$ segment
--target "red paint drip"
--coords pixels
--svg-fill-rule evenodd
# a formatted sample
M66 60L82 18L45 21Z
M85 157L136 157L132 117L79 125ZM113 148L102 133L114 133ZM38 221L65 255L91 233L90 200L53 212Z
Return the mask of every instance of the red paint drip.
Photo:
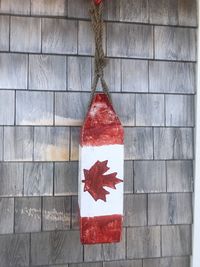
M90 108L86 116L81 132L81 146L97 146L117 144L124 144L124 131L120 121L115 112L106 94L102 93L97 93L94 97Z
M119 242L121 241L122 223L122 216L120 215L111 215L109 216L99 216L88 218L89 217L84 217L80 218L81 234L81 241L83 244L87 244L108 243L114 243Z

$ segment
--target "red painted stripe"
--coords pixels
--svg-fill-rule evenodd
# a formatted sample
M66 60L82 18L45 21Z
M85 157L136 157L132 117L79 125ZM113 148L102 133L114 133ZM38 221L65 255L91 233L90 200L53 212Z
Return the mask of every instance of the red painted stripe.
M81 242L84 244L88 244L107 243L113 243L120 242L121 240L122 226L122 222L123 218L122 215L110 215L106 216L86 217L81 217L80 220L80 234Z
M80 142L82 146L98 146L116 144L124 144L124 131L120 121L111 104L106 94L102 93L97 93L94 97L91 105L86 116L81 132L81 142Z

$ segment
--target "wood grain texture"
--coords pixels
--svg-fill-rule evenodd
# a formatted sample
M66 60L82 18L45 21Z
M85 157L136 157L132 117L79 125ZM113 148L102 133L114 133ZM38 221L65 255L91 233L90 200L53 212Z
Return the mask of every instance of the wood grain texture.
M195 113L194 106L195 108L194 101L194 96L178 95L167 95L165 96L166 108L166 126L179 126L193 127L194 125L194 117Z
M67 1L65 0L31 0L31 14L33 15L37 15L54 16L66 16L67 14Z
M69 128L67 127L36 127L34 130L34 160L39 161L65 161L69 160Z
M0 16L0 51L8 51L9 49L9 17L7 16Z
M19 54L15 54L1 53L0 56L0 88L5 89L27 89L27 74L28 68L27 59L27 55Z
M137 193L151 193L166 192L166 177L165 162L163 161L135 161L134 164L134 192Z
M79 160L79 150L80 134L80 127L71 127L71 134L70 143L71 143L70 150L70 160L73 161Z
M75 262L81 262L83 259L83 248L79 240L79 231L56 231L54 232L33 233L31 236L31 254L32 264L35 265L61 264Z
M29 89L42 90L66 90L66 58L61 56L39 55L30 55L29 60Z
M155 58L158 59L176 60L195 61L196 59L196 29L168 27L158 26L157 26L155 28Z
M14 125L14 116L15 98L15 93L14 91L2 90L0 92L0 125Z
M11 23L10 44L10 50L16 52L28 52L37 53L41 52L41 19L39 18L23 17L11 17Z
M107 64L104 71L104 77L107 83L110 92L120 92L121 90L121 59L111 58L110 58L106 60ZM94 66L93 64L92 66Z
M0 238L0 243L1 259L1 263L2 267L4 266L9 267L17 266L22 267L28 267L29 265L29 239L30 239L28 234L18 234L14 235L1 235Z
M191 63L185 63L169 62L155 61L151 61L149 67L150 71L149 74L150 78L149 89L150 92L175 93L180 94L178 93L193 94L195 91L195 75L196 77L195 68L195 64Z
M88 93L73 92L61 93L60 92L55 94L55 124L58 125L78 126L82 125L88 107L90 96L90 94Z
M86 0L75 0L77 1L72 0L68 0L68 16L74 18L87 18L91 17L89 15L90 2L89 2Z
M100 262L98 263L97 261L96 263L94 262L92 263L82 263L70 264L70 267L102 267L102 263Z
M128 260L124 261L117 261L105 262L103 263L103 267L114 267L112 266L119 267L142 267L142 260Z
M189 257L168 257L168 258L150 259L145 259L143 262L143 267L161 267L159 266L165 267L169 267L167 266L174 267L189 267L190 265L190 261Z
M193 159L193 145L191 141L193 137L193 132L191 128L158 128L154 129L154 151L155 159Z
M53 164L51 163L24 163L24 196L49 196L53 195Z
M1 174L0 178L1 184L0 191L0 195L1 197L16 196L22 196L23 192L23 164L21 163L0 163L0 174Z
M152 194L148 195L148 224L151 225L160 225L181 224L191 224L192 222L192 195L189 193L184 193L174 194L170 193L172 194Z
M160 227L154 226L156 227L144 227L128 228L127 231L127 257L128 259L135 258L150 258L159 257L160 255Z
M136 97L136 126L164 126L164 95L148 94L137 94Z
M116 260L125 259L126 247L126 240L125 229L124 227L122 236L122 240L120 243L108 244L102 244L104 245L99 244L91 246L89 245L85 245L84 248L84 257L85 261L92 262L96 261L100 261L105 260L105 261L112 260Z
M44 18L42 22L43 23L42 30L42 49L43 53L65 54L76 54L77 52L77 30L78 32L77 22L72 20L60 19Z
M133 166L133 161L124 161L124 192L127 193L133 193L133 177L134 173Z
M67 162L65 163L55 163L55 176L54 181L55 195L59 196L63 195L76 195L78 191L78 163L76 162Z
M193 163L194 162L185 160L183 161L168 161L166 162L167 170L167 191L170 192L192 192L193 190L193 185L194 181L193 174Z
M33 128L31 127L6 127L4 130L4 160L7 161L32 161L33 159Z
M68 90L77 91L90 91L91 87L91 79L92 81L91 72L92 66L90 57L70 57L72 56L68 57Z
M138 127L136 128L125 128L125 158L126 160L135 159L133 160L142 159L153 159L153 133L151 128L142 128Z
M136 110L135 103L135 96L134 94L130 94L114 93L116 94L112 94L112 100L113 106L117 115L118 115L120 120L124 127L125 126L134 126L135 124L135 116Z
M0 160L4 159L3 158L3 127L0 127Z
M81 55L94 55L95 49L94 40L94 36L91 24L89 21L79 21L78 24L78 54ZM104 39L103 37L103 44L104 50L105 52L106 40L106 30L104 25L103 32Z
M41 231L41 198L16 198L15 201L15 233L35 232L37 232Z
M6 234L13 233L14 225L14 198L0 198L0 215L1 213L0 222L0 234Z
M189 26L197 26L197 2L194 0L178 0L179 14L179 23L180 25Z
M70 228L70 217L71 205L71 201L70 197L45 197L43 198L42 217L42 221L43 231L64 230L66 230Z
M14 0L16 1L10 0L1 0L0 7L0 13L7 13L14 14L25 15L29 15L30 13L30 0Z
M130 227L137 226L143 226L147 225L147 196L145 195L135 195L131 194L129 195L125 195L124 206L124 226Z
M19 125L53 125L53 93L49 92L32 92L18 91L16 94L16 124Z
M78 200L78 196L72 196L72 200L71 215L71 228L74 229L79 229L79 213Z
M144 60L138 60L122 59L122 91L125 92L148 92L148 62Z
M117 57L140 58L153 58L153 31L151 26L147 25L131 24L107 23L107 55Z
M182 256L191 255L191 226L189 225L181 225L179 226L163 226L162 229L162 255L165 256Z

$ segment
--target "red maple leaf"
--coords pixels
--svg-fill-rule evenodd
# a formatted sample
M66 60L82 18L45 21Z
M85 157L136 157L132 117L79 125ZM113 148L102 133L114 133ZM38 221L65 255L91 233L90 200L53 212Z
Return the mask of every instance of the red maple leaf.
M105 174L110 168L107 166L108 160L105 161L101 161L103 162L98 161L88 170L84 169L84 172L85 180L82 180L83 183L85 183L84 188L84 192L88 191L90 194L94 199L96 201L99 199L104 200L102 201L106 202L106 195L110 193L102 187L105 187L103 186L109 187L113 189L116 189L115 185L121 182L123 182L124 181L116 177L117 173L117 172L112 173L108 174Z

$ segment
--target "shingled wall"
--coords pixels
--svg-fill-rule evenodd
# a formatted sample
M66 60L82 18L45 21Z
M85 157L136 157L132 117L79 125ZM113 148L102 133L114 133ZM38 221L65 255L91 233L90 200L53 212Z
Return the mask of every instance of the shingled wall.
M192 195L193 187L193 143L196 43L196 28L197 24L195 0L105 0L105 46L106 54L109 58L106 70L106 77L113 99L114 105L125 127L125 216L122 242L114 245L81 246L79 239L77 212L78 139L80 126L87 109L90 92L93 69L94 42L88 15L89 0L11 0L0 0L0 168L0 267L33 266L94 267L188 267L191 252Z

